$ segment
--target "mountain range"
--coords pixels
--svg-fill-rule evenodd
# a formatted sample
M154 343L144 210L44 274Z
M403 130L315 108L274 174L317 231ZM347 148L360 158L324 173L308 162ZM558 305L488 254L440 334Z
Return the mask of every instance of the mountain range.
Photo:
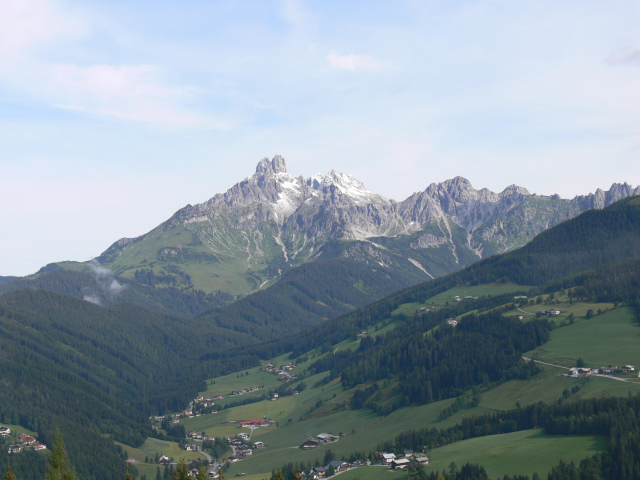
M260 160L254 174L220 194L201 204L186 206L153 230L137 238L121 238L96 259L119 277L158 287L174 286L183 290L196 289L209 293L230 294L232 298L253 292L273 283L287 270L314 260L346 259L360 263L371 271L381 271L397 279L391 288L396 289L460 270L480 259L524 245L539 233L586 210L605 207L622 198L640 194L640 187L614 183L610 189L568 199L530 194L525 188L511 185L498 194L487 189L475 190L466 178L457 177L428 187L399 202L371 192L357 178L333 170L307 178L291 176L282 156ZM64 262L63 268L79 268Z

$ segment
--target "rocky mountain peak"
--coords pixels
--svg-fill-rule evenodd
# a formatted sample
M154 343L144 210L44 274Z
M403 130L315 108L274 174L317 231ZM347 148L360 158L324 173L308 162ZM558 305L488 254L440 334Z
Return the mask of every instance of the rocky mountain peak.
M256 168L256 174L263 173L269 174L270 173L287 173L286 160L280 155L275 155L272 160L269 160L268 157L263 158L258 164Z

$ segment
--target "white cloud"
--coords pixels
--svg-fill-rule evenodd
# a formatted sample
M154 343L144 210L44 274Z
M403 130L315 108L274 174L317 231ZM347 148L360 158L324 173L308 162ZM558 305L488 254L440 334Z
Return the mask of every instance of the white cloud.
M382 66L381 62L376 59L372 56L364 56L352 54L346 55L340 55L334 50L332 50L327 57L330 65L335 68L352 71L363 70L374 70L379 68Z
M52 2L45 0L3 0L0 4L0 61L15 60L26 54L30 48L37 46L57 37L74 36L86 31L85 24L77 18L59 13Z
M607 59L608 62L614 64L631 64L640 65L640 47L635 48L627 48L619 50L611 54Z
M182 107L181 103L190 98L187 90L167 87L163 84L160 68L148 65L95 65L84 67L73 65L54 65L49 68L49 88L52 100L56 106L67 109L131 120L181 127L219 128L223 129L228 128L227 124Z

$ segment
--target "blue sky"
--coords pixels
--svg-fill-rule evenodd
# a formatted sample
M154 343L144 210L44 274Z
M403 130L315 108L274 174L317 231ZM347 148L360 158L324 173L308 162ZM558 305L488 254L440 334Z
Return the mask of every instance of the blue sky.
M116 1L1 0L0 5L0 172L4 181L0 194L0 275L26 275L53 261L91 259L119 238L141 236L185 205L202 202L252 174L260 158L283 154L293 175L309 176L334 169L355 175L372 191L400 200L433 184L461 174L476 187L499 191L514 183L537 193L570 197L621 182L640 184L640 3L591 1L462 2L395 0L363 2L325 1Z

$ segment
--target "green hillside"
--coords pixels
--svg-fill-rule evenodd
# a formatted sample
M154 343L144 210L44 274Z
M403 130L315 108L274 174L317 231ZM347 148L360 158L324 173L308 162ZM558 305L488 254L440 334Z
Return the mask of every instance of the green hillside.
M330 457L377 462L376 451L415 448L435 457L441 445L475 439L478 452L501 449L499 435L543 429L544 436L521 434L524 453L528 441L533 449L548 436L570 435L565 443L558 439L555 458L578 459L601 450L588 464L609 476L635 466L639 459L623 455L637 446L640 382L630 373L619 378L559 376L578 363L589 366L637 364L638 328L638 207L632 199L599 212L590 212L553 229L520 250L478 263L469 269L404 290L352 312L322 322L323 314L367 302L367 293L378 292L376 282L358 281L358 263L320 263L286 273L284 281L256 295L192 319L167 315L125 302L104 307L79 299L86 277L77 276L75 292L55 293L41 289L12 290L0 295L1 354L4 368L0 421L29 428L49 443L58 427L64 432L72 458L85 478L114 478L122 475L124 463L111 438L127 445L132 455L154 450L162 440L165 450L178 453L185 431L194 430L221 438L238 434L237 421L267 416L275 423L255 430L251 437L266 444L252 456L229 466L228 474L247 473L268 477L273 468L304 463L305 469ZM206 396L223 395L216 403L219 412L181 418L176 425L161 425L155 434L147 421L148 414L184 411L199 390ZM297 379L287 383L265 370L268 361L281 365L294 361ZM307 438L325 432L338 436L338 442L306 451L296 447ZM95 457L88 457L87 446L104 453L114 467L96 474ZM75 285L55 269L41 274L42 284ZM44 457L28 460L16 456L16 467L30 479L27 465L43 465ZM256 392L231 397L231 390L254 387ZM149 475L158 468L151 463L139 466ZM315 318L300 318L320 304ZM312 280L335 277L332 285ZM509 453L517 464L518 448ZM556 468L552 458L543 470ZM289 299L297 298L300 304L292 308ZM616 463L605 472L604 461ZM629 435L620 438L623 423ZM481 455L467 460L483 463ZM266 401L277 391L280 399ZM587 412L606 412L595 418ZM485 468L496 471L488 459ZM522 475L534 473L523 466Z

